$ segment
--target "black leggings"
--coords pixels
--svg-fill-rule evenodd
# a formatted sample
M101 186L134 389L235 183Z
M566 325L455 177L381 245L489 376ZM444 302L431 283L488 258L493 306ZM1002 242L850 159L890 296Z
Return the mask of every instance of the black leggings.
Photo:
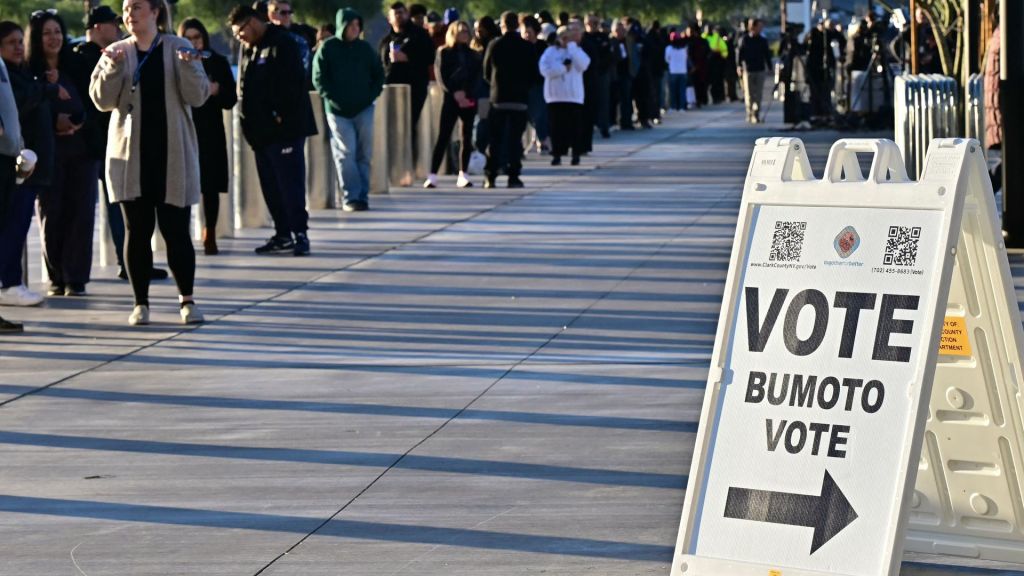
M216 229L219 217L219 210L220 202L219 193L203 193L202 198L203 212L205 220L205 228L212 230Z
M196 259L189 231L191 207L181 208L143 198L120 203L125 222L126 234L124 258L128 275L133 289L136 305L149 305L148 296L153 266L153 256L151 240L158 221L160 231L166 243L168 263L181 295L188 297L193 295Z
M466 171L473 148L473 126L477 108L460 108L454 98L448 94L445 94L440 121L440 130L437 141L434 147L430 173L434 174L438 172L451 141L452 133L457 120L461 120L461 129L460 160L459 171Z

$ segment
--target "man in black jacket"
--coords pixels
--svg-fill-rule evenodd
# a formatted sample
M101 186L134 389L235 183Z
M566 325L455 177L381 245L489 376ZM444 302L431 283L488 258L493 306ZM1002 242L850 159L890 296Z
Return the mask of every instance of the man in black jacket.
M240 120L243 133L254 152L262 192L275 226L275 235L255 251L260 254L291 250L295 256L309 255L308 216L305 205L306 189L304 146L306 137L317 134L305 80L305 73L299 48L291 34L278 26L267 23L259 13L247 6L238 6L230 13L228 21L234 36L244 44L239 71L238 93L240 102Z
M378 49L385 73L385 84L406 84L410 86L411 120L411 132L414 152L416 150L418 121L428 94L428 86L430 79L430 71L434 64L435 56L435 48L432 40L426 30L410 21L408 10L402 2L395 2L389 7L388 20L391 27L388 34L381 40Z
M747 34L741 39L737 53L737 71L741 76L743 80L746 107L747 121L753 123L763 122L761 110L765 81L771 71L771 53L767 40L760 34L764 23L758 19L752 19L749 24Z
M501 167L499 163L504 157L509 188L522 188L524 185L520 178L522 166L522 138L527 122L527 116L529 89L534 79L536 62L533 46L521 37L518 31L518 17L515 12L507 11L501 15L502 36L492 42L487 48L484 59L484 77L490 84L490 109L488 118L490 138L484 188L493 188Z

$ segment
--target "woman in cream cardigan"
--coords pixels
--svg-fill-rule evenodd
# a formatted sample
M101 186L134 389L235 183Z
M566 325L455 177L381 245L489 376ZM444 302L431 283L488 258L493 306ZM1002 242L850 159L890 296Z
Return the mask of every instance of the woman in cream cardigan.
M208 79L189 41L167 33L168 11L164 0L123 0L123 20L131 36L108 47L92 74L89 94L99 110L112 112L108 135L105 175L111 200L120 204L126 224L125 262L135 299L135 307L129 318L129 325L141 325L149 323L149 288L153 257L150 240L157 224L166 243L168 262L179 290L181 321L187 324L203 322L203 317L194 303L195 254L189 234L191 206L200 200L198 145L190 108L201 106L209 95Z

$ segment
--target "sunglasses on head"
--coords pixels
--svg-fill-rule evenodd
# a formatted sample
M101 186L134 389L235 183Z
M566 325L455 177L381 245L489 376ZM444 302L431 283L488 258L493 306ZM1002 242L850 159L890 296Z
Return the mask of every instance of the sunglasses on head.
M34 20L49 15L57 15L59 11L55 8L50 8L43 10L36 10L30 14L30 19Z

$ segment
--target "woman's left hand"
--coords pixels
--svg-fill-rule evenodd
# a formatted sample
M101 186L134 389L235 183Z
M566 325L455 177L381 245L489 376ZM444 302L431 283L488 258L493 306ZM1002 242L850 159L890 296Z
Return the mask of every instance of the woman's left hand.
M193 51L179 50L178 49L177 54L178 58L185 62L201 61L202 59L201 55Z

